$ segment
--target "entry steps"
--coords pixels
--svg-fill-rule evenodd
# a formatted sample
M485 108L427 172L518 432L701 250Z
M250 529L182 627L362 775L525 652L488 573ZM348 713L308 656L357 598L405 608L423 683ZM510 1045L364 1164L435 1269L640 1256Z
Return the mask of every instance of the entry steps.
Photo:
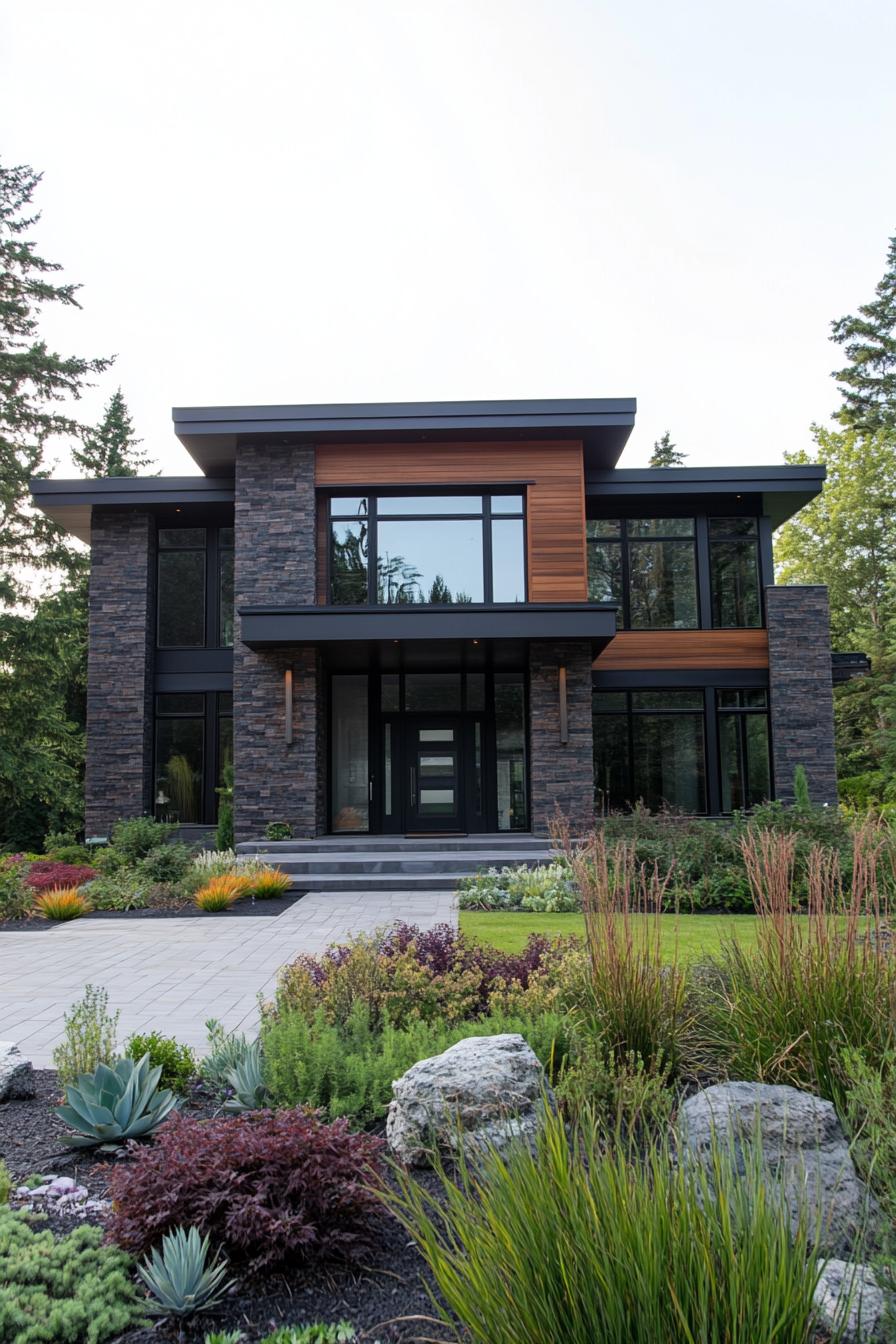
M516 834L418 837L350 835L304 840L242 842L236 848L241 855L257 855L291 875L293 891L374 891L453 890L459 879L492 867L515 866L533 867L550 861L554 855L550 841L525 833Z

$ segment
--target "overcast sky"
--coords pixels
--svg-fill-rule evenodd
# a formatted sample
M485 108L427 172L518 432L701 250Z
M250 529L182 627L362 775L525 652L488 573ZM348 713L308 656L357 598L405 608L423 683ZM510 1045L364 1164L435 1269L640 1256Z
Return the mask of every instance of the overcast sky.
M218 0L142 3L119 0L9 0L0 6L0 109L3 159L41 169L39 243L82 288L83 313L48 317L44 331L66 353L118 353L117 365L81 406L89 419L120 382L144 442L166 473L196 470L170 430L171 405L635 395L639 416L623 464L640 466L667 427L694 464L779 462L784 451L808 445L810 422L827 419L837 404L829 321L872 297L896 223L896 6L892 0L756 0L738 5L710 0Z

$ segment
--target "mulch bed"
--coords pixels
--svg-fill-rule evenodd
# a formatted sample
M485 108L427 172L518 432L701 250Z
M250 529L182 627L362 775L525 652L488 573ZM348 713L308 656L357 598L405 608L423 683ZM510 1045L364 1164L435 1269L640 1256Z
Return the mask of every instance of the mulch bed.
M238 1282L222 1306L179 1329L173 1323L162 1321L119 1337L118 1344L200 1344L209 1330L242 1330L245 1344L254 1344L280 1325L350 1320L369 1344L411 1344L415 1341L448 1341L457 1337L433 1320L433 1308L424 1284L428 1276L421 1258L396 1220L385 1209L377 1218L372 1249L354 1266L334 1264ZM33 1099L0 1103L0 1154L17 1183L34 1173L71 1176L88 1187L91 1197L106 1198L107 1188L102 1164L111 1158L63 1150L60 1139L66 1128L52 1113L60 1099L55 1070L35 1070L36 1095ZM199 1086L189 1096L184 1107L190 1114L210 1116L218 1111L217 1102ZM49 1216L49 1226L60 1235L82 1224L80 1218L57 1214ZM417 1178L434 1189L439 1185L432 1173L421 1173Z
M303 891L292 891L285 896L266 900L246 900L225 911L209 912L198 909L191 901L181 906L148 908L125 911L96 911L80 917L80 921L113 920L129 921L147 919L184 918L212 919L229 918L275 917L285 912L307 893ZM54 921L35 916L27 919L0 921L0 931L37 932L63 927L65 921Z

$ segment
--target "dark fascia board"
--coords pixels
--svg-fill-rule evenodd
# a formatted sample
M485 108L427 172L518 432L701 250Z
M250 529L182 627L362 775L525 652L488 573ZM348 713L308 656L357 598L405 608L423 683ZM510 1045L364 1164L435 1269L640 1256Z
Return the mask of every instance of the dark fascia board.
M353 641L464 641L589 639L595 655L616 635L616 606L611 604L538 604L488 604L441 607L418 605L403 607L338 607L316 606L276 607L249 607L240 609L242 642L254 648L294 645L322 645Z
M601 398L494 401L467 401L173 408L172 417L178 438L203 471L211 475L232 473L237 444L241 441L342 441L346 442L526 439L581 439L585 447L586 461L605 468L616 463L634 424L637 401L633 398Z
M630 468L586 471L586 496L603 498L640 500L645 497L664 500L680 497L755 495L761 497L762 512L770 517L774 527L780 526L820 493L826 477L826 467L821 463L790 466L694 468Z
M138 508L159 505L179 506L193 504L234 503L234 489L232 483L197 475L184 477L163 476L143 478L121 477L93 479L55 479L35 478L30 481L30 491L35 503L48 516L72 535L89 544L92 508L98 505Z

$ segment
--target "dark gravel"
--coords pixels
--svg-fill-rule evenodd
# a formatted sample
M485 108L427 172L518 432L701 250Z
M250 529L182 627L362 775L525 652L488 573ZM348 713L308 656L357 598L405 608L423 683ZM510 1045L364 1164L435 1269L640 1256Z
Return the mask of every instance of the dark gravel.
M238 1278L223 1306L179 1330L173 1324L158 1320L150 1327L129 1332L115 1344L201 1344L209 1330L242 1330L245 1344L255 1344L279 1325L351 1320L368 1344L411 1344L415 1341L450 1341L459 1337L436 1322L426 1287L428 1276L423 1261L396 1220L384 1209L374 1222L372 1248L354 1265L332 1264L249 1280ZM107 1190L103 1164L116 1158L72 1153L61 1147L62 1124L52 1113L61 1098L54 1070L36 1070L37 1095L32 1099L0 1104L0 1154L17 1183L32 1173L72 1176L87 1187L92 1197L105 1198ZM199 1086L185 1100L190 1113L209 1116L217 1112L217 1102ZM51 1214L48 1224L60 1235L81 1224L81 1219ZM435 1188L438 1184L429 1172L418 1177Z

